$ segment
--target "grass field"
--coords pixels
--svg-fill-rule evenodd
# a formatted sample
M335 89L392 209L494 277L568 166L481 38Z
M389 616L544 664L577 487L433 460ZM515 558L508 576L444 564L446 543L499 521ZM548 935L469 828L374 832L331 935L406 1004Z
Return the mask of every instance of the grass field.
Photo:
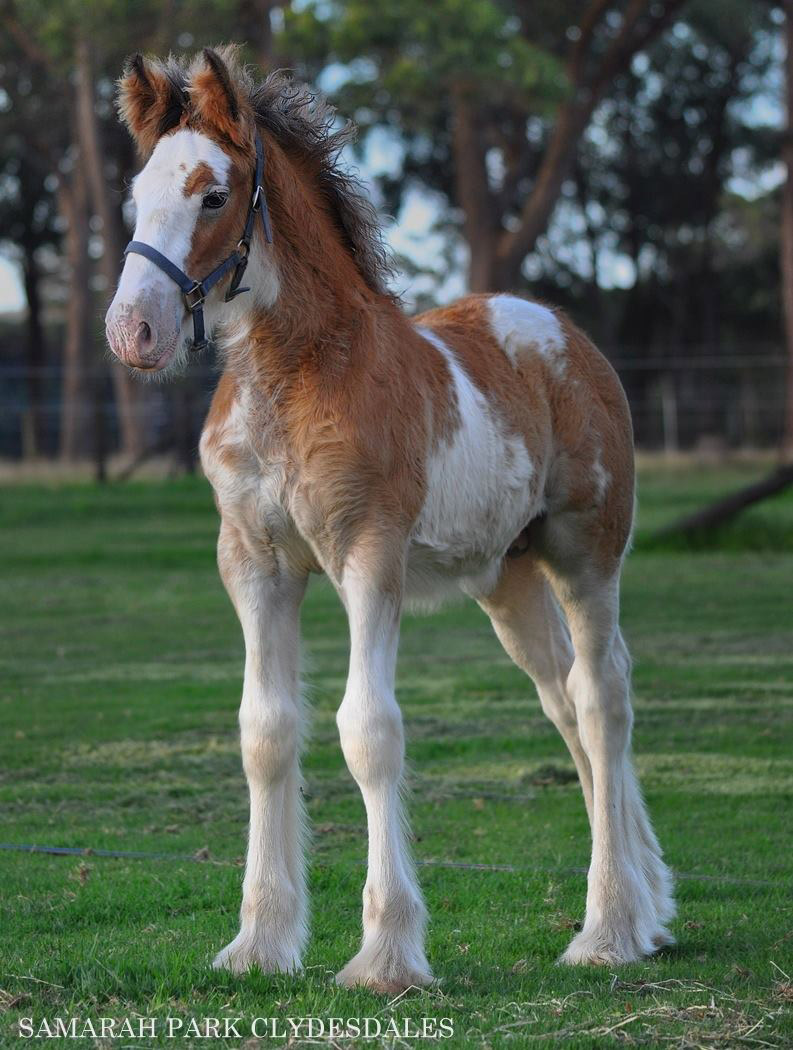
M211 956L235 934L247 814L235 725L243 657L239 628L214 569L215 509L204 481L150 482L117 487L14 485L0 490L0 714L2 843L135 851L167 856L123 859L0 851L0 1046L19 1046L18 1020L63 1017L242 1017L242 1039L204 1040L202 1045L280 1046L285 1039L246 1040L254 1017L452 1018L454 1047L534 1046L791 1047L793 1037L793 492L763 505L702 550L657 549L649 537L654 526L759 473L749 467L643 470L640 486L640 532L625 575L623 624L635 657L636 757L656 827L679 882L678 946L622 971L563 969L554 964L583 911L589 831L571 760L540 709L530 682L507 661L481 612L469 604L404 622L398 686L407 726L416 853L431 916L429 958L442 984L389 1005L367 992L338 990L331 976L357 949L365 841L363 807L343 764L333 718L345 680L346 624L328 584L314 581L302 617L314 729L305 761L312 844L313 933L303 976L231 976L210 970ZM150 1046L153 1040L128 1038L96 1045ZM466 868L483 862L506 870Z

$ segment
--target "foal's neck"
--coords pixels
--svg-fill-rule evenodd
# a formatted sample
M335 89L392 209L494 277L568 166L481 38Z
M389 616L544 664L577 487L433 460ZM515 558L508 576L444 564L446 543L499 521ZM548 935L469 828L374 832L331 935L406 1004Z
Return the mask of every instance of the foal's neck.
M278 289L271 306L263 306L254 284L258 267L251 267L252 296L229 330L226 342L226 365L241 378L255 377L256 384L280 389L291 378L303 376L307 370L327 372L338 379L363 358L376 353L376 329L406 323L390 298L369 288L311 176L278 151L269 169L268 188L274 245L258 247L258 251L273 251L278 274Z

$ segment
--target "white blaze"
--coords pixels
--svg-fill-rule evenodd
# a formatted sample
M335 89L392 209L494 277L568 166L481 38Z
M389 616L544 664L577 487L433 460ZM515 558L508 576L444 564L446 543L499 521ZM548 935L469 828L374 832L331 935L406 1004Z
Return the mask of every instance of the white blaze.
M226 186L231 159L220 147L205 135L191 129L182 129L160 139L145 167L134 180L132 195L136 210L134 239L151 245L183 271L190 251L196 223L201 210L202 194L184 195L185 182L199 163L206 163L214 174L218 187ZM118 293L125 301L132 300L146 289L157 285L178 294L178 289L174 282L147 258L131 253L126 258Z

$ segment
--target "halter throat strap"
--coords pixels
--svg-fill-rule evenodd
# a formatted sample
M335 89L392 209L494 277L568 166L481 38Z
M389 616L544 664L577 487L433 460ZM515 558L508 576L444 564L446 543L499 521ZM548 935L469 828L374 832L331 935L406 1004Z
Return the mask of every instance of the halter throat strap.
M181 288L186 308L192 316L194 329L193 352L202 348L207 344L203 311L203 305L210 290L233 269L234 273L225 297L227 303L236 296L250 290L248 287L240 287L248 262L257 213L260 215L263 233L268 244L272 244L272 230L264 185L264 152L258 132L255 139L256 163L252 195L242 235L234 251L206 276L199 280L192 279L174 263L152 246L144 242L131 240L126 247L123 255L138 254L150 260Z

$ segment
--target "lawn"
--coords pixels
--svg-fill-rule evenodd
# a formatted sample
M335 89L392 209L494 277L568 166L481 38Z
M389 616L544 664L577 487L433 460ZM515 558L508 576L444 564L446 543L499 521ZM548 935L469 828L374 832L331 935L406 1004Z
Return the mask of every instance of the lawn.
M305 763L312 842L313 933L302 976L232 976L211 971L210 958L236 933L247 811L235 726L243 657L240 633L213 564L217 514L204 481L141 482L101 489L88 485L10 485L0 491L0 543L4 553L0 592L0 840L4 843L143 853L140 858L0 851L0 1046L19 1046L19 1018L143 1017L161 1019L158 1036L75 1043L85 1046L201 1045L184 1034L191 1018L240 1018L241 1038L203 1040L203 1045L281 1046L285 1037L250 1040L251 1020L262 1017L374 1018L421 1025L421 1017L453 1019L452 1047L563 1046L790 1047L793 1032L793 492L766 503L711 543L691 551L653 544L652 529L758 473L757 465L727 468L644 468L640 483L640 529L624 580L623 625L635 658L636 758L658 834L678 878L677 947L619 972L559 968L554 963L583 913L589 830L571 762L524 676L508 662L479 609L468 604L404 622L398 688L407 726L414 846L431 917L428 955L441 984L390 1004L366 991L338 990L331 976L357 949L366 846L362 803L342 763L334 719L345 681L346 623L328 583L313 581L304 609L305 659L313 726ZM166 1039L166 1017L173 1017L176 1041ZM407 1037L387 1045L428 1045ZM339 1039L337 1047L378 1043Z

